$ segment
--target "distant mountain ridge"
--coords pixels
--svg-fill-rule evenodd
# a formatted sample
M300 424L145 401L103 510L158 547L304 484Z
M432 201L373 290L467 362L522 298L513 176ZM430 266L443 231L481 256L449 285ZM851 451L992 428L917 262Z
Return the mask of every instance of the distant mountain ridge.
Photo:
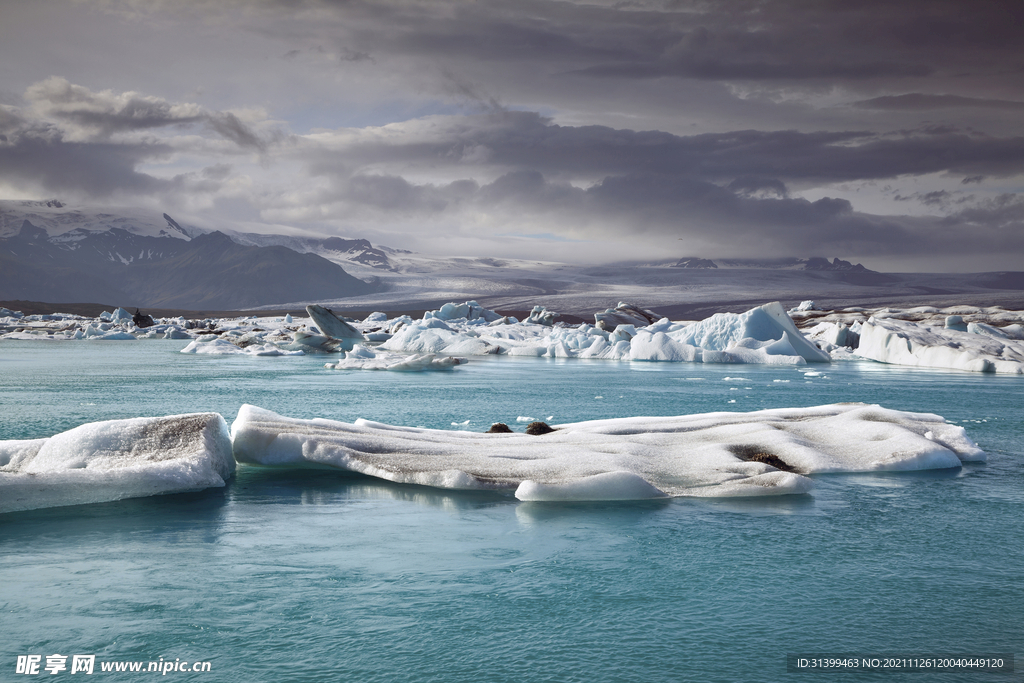
M282 246L250 246L239 244L223 233L214 231L191 236L165 214L168 224L178 235L148 236L114 226L102 232L76 227L54 236L24 218L18 233L0 240L0 298L45 300L53 302L104 301L130 306L232 310L292 302L341 298L372 293L383 289L378 282L367 283L346 273L342 267L316 254L299 252Z
M349 239L337 237L318 238L234 232L227 233L238 243L254 246L283 246L301 253L315 253L333 261L343 260L364 265L381 270L392 271L396 270L385 251L372 245L367 239Z
M830 261L826 258L819 257L803 258L790 257L786 258L760 259L751 259L733 258L713 260L696 257L682 257L672 267L692 269L743 268L790 270L823 271L866 273L876 273L860 264L856 264L837 258Z

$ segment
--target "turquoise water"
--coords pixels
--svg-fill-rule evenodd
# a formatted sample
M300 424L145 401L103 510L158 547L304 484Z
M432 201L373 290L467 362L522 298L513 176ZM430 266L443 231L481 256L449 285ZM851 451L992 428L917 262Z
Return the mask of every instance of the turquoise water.
M0 439L43 437L91 420L212 410L231 420L243 402L295 417L359 418L448 429L468 419L473 431L521 416L560 422L633 415L660 415L864 401L904 410L935 412L957 422L989 453L989 462L957 470L916 474L816 476L814 494L770 500L674 500L651 503L537 504L497 494L441 491L331 472L283 472L244 468L224 490L0 516L0 627L6 635L0 680L13 680L18 654L97 654L97 661L209 660L210 673L168 673L170 679L204 681L741 681L806 680L1019 681L1022 674L787 674L786 653L966 654L1024 653L1024 427L1022 379L892 367L867 362L832 364L816 377L788 368L480 357L450 373L346 373L322 369L323 358L202 357L176 354L185 342L4 342L0 347ZM96 676L132 681L155 674L100 673Z

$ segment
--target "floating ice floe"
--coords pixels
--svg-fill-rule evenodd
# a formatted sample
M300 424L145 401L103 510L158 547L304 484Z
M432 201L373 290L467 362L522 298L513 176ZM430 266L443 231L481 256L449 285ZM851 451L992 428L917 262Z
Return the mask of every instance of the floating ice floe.
M683 496L730 497L801 494L812 488L807 474L957 468L964 461L984 461L985 455L959 426L948 424L938 415L902 412L859 403L743 413L714 413L674 417L635 417L557 425L554 432L539 437L520 433L488 434L394 426L360 419L352 424L322 419L292 419L249 405L242 406L232 426L234 456L238 462L263 466L334 467L397 482L453 489L508 489L522 500L609 500Z
M996 373L1024 374L1024 342L1010 339L1009 335L993 333L999 328L986 329L972 322L974 329L969 331L959 329L961 321L954 321L944 327L927 327L908 321L892 319L879 319L872 317L862 325L858 345L854 351L858 356L892 364Z
M346 353L344 359L331 363L326 363L324 367L329 369L346 370L374 370L410 372L437 370L448 370L457 365L468 363L467 359L449 356L438 357L433 354L418 354L408 355L385 352L375 352L362 345L356 344L352 350Z
M235 343L218 337L193 339L180 353L195 354L226 355L275 356L285 356L304 355L303 350L288 350L269 344L255 344L242 347Z
M124 419L86 424L48 438L16 441L0 441L0 512L84 504L221 487L233 475L235 468L226 422L218 413L204 413L163 417Z

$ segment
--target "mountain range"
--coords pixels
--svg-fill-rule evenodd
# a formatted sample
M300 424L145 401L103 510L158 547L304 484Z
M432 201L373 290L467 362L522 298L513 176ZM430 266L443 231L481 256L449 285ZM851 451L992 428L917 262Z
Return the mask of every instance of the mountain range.
M286 301L334 299L373 293L383 289L379 281L368 282L349 275L340 265L314 253L302 253L284 246L257 246L242 244L220 231L202 232L185 230L165 213L166 229L129 231L122 220L102 231L79 226L55 235L25 218L17 232L0 239L0 298L7 300L23 299L65 303L88 301L111 302L126 306L220 310L237 310Z
M791 305L810 298L825 306L948 305L963 303L1024 308L1024 273L879 273L840 258L713 259L655 254L646 262L581 265L534 259L424 255L380 245L355 237L267 234L232 229L213 230L180 222L166 213L135 208L79 208L54 199L48 202L0 200L0 301L28 300L56 303L94 302L113 305L212 311L298 307L315 301L340 311L411 311L435 309L446 302L476 300L483 306L512 314L524 314L537 304L581 319L626 300L679 319L727 310L738 312L772 299Z

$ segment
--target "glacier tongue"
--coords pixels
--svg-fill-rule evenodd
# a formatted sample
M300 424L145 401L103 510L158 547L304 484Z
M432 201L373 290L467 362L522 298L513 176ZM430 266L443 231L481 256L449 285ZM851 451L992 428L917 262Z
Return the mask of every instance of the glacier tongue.
M557 425L554 432L539 437L521 433L489 434L393 426L364 420L348 423L319 419L305 420L285 417L245 404L231 427L235 459L241 463L271 466L329 466L397 482L458 489L507 489L523 500L617 500L665 496L734 497L807 493L814 473L958 468L962 461L985 460L985 455L962 429L935 415L902 412L865 404L845 404L805 408L778 409L744 413L714 413L674 417L635 417Z
M201 413L166 417L138 418L90 423L48 438L25 441L0 441L0 513L48 507L66 506L220 487L233 475L235 468L226 422L218 413Z

